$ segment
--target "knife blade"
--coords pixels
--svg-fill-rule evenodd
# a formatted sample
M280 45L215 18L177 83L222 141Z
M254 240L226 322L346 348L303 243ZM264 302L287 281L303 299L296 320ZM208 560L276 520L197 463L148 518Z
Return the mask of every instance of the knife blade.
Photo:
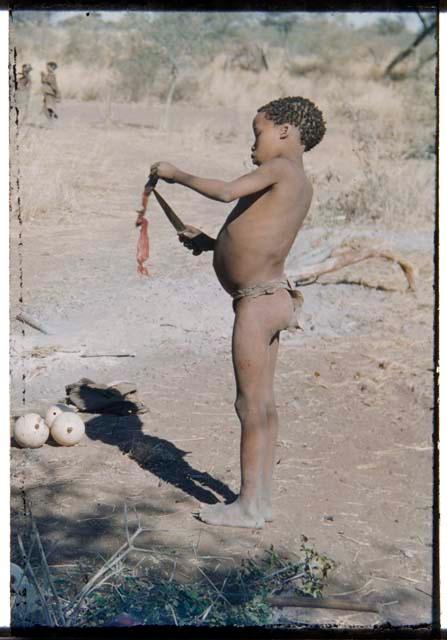
M178 232L182 232L186 229L185 225L180 219L170 206L158 192L153 188L152 190L157 200L171 224Z

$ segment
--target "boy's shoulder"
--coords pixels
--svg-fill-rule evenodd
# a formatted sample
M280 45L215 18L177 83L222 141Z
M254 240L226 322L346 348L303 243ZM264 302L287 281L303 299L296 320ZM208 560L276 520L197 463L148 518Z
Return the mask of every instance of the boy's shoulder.
M261 168L272 175L277 181L292 179L294 182L299 181L306 181L306 176L302 168L290 159L282 157L278 157L267 161L263 164Z

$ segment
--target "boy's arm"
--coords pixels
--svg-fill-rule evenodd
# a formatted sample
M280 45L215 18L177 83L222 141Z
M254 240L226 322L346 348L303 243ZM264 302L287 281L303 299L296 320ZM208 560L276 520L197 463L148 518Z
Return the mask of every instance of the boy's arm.
M177 183L186 186L211 199L223 202L229 202L258 192L264 190L278 181L281 159L275 159L264 164L252 172L232 181L225 181L217 179L202 178L182 171L170 163L164 162L159 162L151 166L151 173L155 173L160 178L172 183Z

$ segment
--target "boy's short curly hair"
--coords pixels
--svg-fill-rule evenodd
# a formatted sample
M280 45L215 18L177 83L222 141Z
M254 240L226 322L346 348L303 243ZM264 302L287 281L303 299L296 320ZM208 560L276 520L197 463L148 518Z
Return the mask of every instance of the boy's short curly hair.
M265 114L266 118L272 121L276 124L291 124L297 127L299 130L302 143L307 151L311 149L319 143L325 134L326 128L322 113L315 104L306 98L298 97L286 97L271 101L258 109L258 113L261 112Z

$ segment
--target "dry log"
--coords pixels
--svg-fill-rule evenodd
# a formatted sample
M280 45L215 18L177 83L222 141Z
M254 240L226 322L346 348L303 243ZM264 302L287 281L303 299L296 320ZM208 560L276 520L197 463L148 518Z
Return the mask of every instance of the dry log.
M381 258L398 264L404 273L408 283L408 290L415 291L415 280L413 267L405 260L389 251L370 248L365 248L355 249L351 247L338 247L332 251L329 258L321 262L301 268L303 269L291 278L297 286L314 282L322 275L338 270L346 266L360 262L368 259Z

